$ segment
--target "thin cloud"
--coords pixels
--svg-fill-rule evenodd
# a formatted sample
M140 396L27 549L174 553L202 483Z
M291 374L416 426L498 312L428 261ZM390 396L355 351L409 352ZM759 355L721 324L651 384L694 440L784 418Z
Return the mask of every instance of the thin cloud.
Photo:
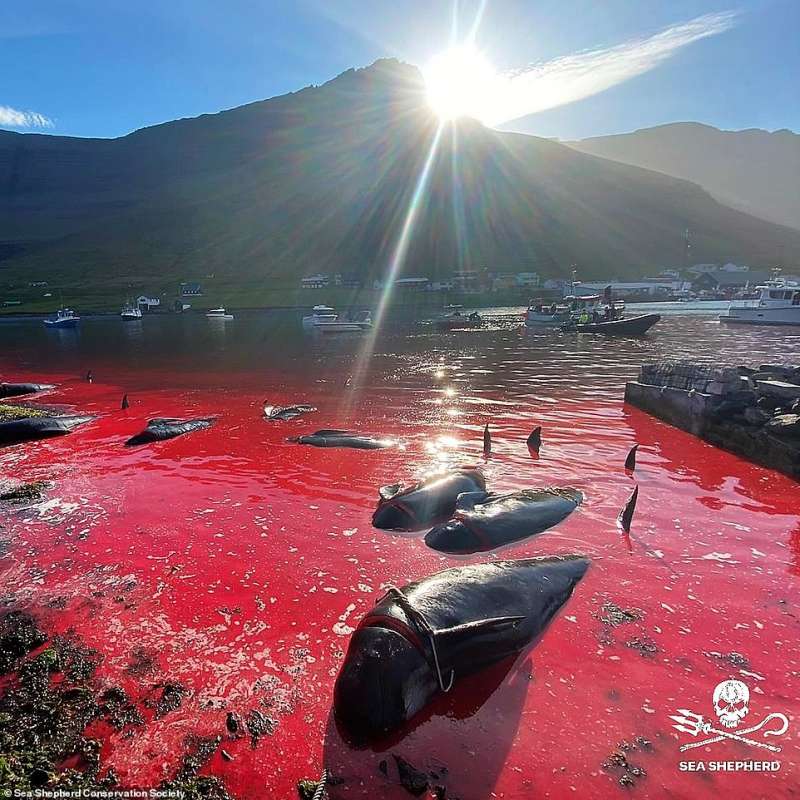
M0 105L0 126L4 127L23 128L53 128L53 121L44 115L33 111L22 111L6 106Z
M723 12L704 15L682 24L671 26L650 37L634 39L613 47L577 53L503 74L498 75L493 98L483 116L485 124L496 125L589 97L653 69L691 43L725 32L734 25L738 16L738 12Z

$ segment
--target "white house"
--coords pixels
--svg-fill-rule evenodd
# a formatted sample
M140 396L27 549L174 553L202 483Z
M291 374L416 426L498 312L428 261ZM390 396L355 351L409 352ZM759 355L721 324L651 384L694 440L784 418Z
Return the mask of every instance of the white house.
M140 309L145 310L150 310L159 306L160 306L161 302L160 298L142 295L137 298L137 304Z
M304 289L313 289L326 288L329 284L330 280L328 275L324 274L316 274L314 275L308 276L301 279L301 287Z

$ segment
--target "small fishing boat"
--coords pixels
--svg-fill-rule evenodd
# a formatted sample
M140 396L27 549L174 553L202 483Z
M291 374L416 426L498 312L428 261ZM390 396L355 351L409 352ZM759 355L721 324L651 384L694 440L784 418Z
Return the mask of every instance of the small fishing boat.
M55 318L47 319L43 321L46 326L53 328L73 328L77 326L80 321L80 317L76 315L74 311L63 307L58 310Z
M549 305L541 303L531 303L523 316L527 327L559 327L569 322L574 314L579 314L585 311L591 315L595 310L601 310L601 299L599 295L589 295L581 296L567 295L558 303L553 303Z
M129 301L126 302L121 311L120 315L123 321L134 321L141 320L143 315L141 310L138 306Z
M721 322L739 324L776 325L800 325L800 284L777 277L757 287L759 294L757 299L732 302L727 313L719 317Z
M644 314L631 317L626 317L604 321L581 323L572 321L562 326L561 330L571 332L602 334L616 336L635 336L644 334L660 321L661 317L659 314Z
M367 311L351 315L344 319L331 307L323 305L316 305L312 310L312 314L302 318L303 328L327 333L346 332L357 332L367 330L372 327L371 313Z
M206 317L211 319L230 320L234 320L234 315L227 313L225 307L218 307L220 308L211 309L206 313Z

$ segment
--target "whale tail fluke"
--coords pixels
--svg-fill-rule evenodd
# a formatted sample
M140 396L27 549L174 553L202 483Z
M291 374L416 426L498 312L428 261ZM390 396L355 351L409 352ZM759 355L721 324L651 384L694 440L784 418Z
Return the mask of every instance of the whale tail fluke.
M123 397L121 403L121 409L124 410L129 408L130 402L129 404L128 394L126 393Z
M632 471L635 470L636 464L636 458L637 452L639 445L635 444L630 450L626 458L625 463L625 469Z
M489 456L491 452L492 445L491 434L489 430L488 422L485 426L483 434L483 451L485 456Z
M539 452L541 445L541 426L537 426L532 432L527 439L527 445L529 448L537 453Z
M639 486L637 485L632 492L618 518L619 525L626 533L630 532L631 525L637 503Z

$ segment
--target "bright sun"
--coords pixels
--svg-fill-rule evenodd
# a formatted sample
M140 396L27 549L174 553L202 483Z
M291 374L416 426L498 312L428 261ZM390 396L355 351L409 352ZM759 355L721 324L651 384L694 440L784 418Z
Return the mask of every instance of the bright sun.
M433 58L424 70L428 102L441 119L448 120L466 116L487 122L491 114L491 107L493 96L493 88L497 81L497 73L482 54L471 46L459 46L450 49Z

